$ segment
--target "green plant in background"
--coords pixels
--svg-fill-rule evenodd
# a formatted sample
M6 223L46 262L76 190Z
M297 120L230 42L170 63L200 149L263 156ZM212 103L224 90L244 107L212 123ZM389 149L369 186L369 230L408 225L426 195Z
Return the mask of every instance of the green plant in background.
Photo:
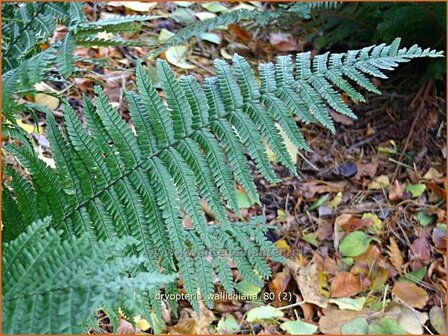
M254 161L259 172L272 184L279 181L266 155L264 140L282 164L295 174L295 165L288 154L280 132L280 127L293 144L304 150L308 148L294 119L304 123L317 122L334 132L335 128L328 112L328 107L355 119L354 114L341 98L341 91L361 102L364 98L355 86L380 93L367 76L386 78L383 70L392 70L403 62L422 57L441 57L442 53L417 47L401 48L397 39L390 45L383 44L337 54L324 54L311 58L310 52L289 56L280 56L275 63L259 64L260 84L246 59L234 54L232 66L221 60L214 60L216 76L206 78L201 86L193 76L183 76L178 80L168 65L163 60L156 60L157 70L164 96L163 101L152 84L144 67L138 64L136 71L137 92L129 91L125 94L135 133L112 107L101 89L96 86L94 102L83 98L85 128L72 109L65 103L63 127L59 129L51 112L47 112L48 134L56 169L50 168L25 145L9 144L3 148L15 157L30 174L31 182L11 170L6 173L13 178L8 186L3 186L3 203L4 237L12 240L11 245L18 244L31 249L32 244L20 235L25 228L34 227L31 223L51 215L53 227L61 231L62 240L82 237L93 246L107 244L112 239L130 236L135 239L125 255L144 258L144 266L140 271L172 273L179 272L192 306L198 311L197 293L210 308L213 303L209 295L214 292L212 272L216 273L226 291L233 292L234 285L228 259L232 259L243 279L256 286L261 286L261 279L270 277L270 269L266 263L265 256L278 261L284 260L263 234L267 227L256 224L238 225L230 222L226 212L226 207L239 214L235 185L238 181L251 198L259 202L257 191L249 169L248 156ZM208 205L219 225L208 225L201 204L201 199ZM145 298L152 310L160 316L160 307L153 293ZM193 227L189 231L183 227L182 214L190 219ZM177 285L168 284L165 293L176 293ZM11 304L18 305L17 300L11 293ZM11 267L11 261L6 258L4 266ZM132 274L137 279L140 273L135 270Z
M155 273L139 272L132 277L128 277L147 261L142 257L125 257L124 253L135 241L132 237L113 238L92 244L87 234L77 238L61 239L61 233L49 228L50 218L33 222L12 242L3 244L2 256L2 331L6 334L79 334L85 332L84 322L101 306L109 304L121 304L123 308L131 312L141 311L146 305L142 300L147 297L148 292L174 281L174 275L163 275Z
M446 2L405 2L401 3L387 2L352 2L342 4L332 9L319 8L311 13L311 19L305 29L309 32L311 38L315 37L318 46L330 50L336 46L354 48L370 43L384 42L389 43L397 36L401 37L404 44L409 45L416 43L424 47L429 47L444 50L446 43ZM430 60L422 79L439 79L444 78L445 70L445 60Z

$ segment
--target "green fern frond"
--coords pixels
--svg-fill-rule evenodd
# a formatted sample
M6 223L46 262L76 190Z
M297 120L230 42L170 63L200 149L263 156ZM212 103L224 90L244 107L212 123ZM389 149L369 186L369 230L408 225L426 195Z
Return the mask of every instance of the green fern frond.
M141 22L158 18L158 16L140 15L120 16L99 20L95 22L88 21L83 11L83 4L74 2L61 3L53 2L47 2L35 3L30 2L19 5L7 6L7 10L11 16L10 20L4 21L2 26L2 109L4 117L12 123L15 119L15 113L24 106L18 103L19 98L27 93L35 93L34 84L54 76L56 70L65 78L80 70L74 66L75 60L74 51L77 46L143 46L148 44L143 41L123 40L116 36L110 39L103 39L98 37L98 32L106 32L116 34L134 32L140 30ZM41 45L49 42L54 33L57 24L61 24L67 27L68 32L62 40L52 43L48 49L41 51Z
M141 272L130 277L129 272L143 264L144 259L140 257L123 257L123 253L135 240L131 238L113 239L91 245L85 235L75 239L61 240L60 233L49 227L49 218L30 224L27 229L11 242L4 244L2 258L2 278L8 280L3 282L2 293L2 331L6 334L79 334L85 332L84 323L101 305L120 304L129 311L136 312L139 307L137 299L142 294L173 281L175 276Z
M274 247L266 240L258 227L248 224L243 227L229 223L224 204L239 214L236 186L237 181L255 201L259 201L248 163L250 156L258 171L270 182L278 181L263 144L267 143L285 166L295 173L295 167L286 150L281 131L299 148L308 149L296 121L318 122L332 131L334 127L328 109L332 108L351 117L355 116L339 96L341 92L360 95L355 86L377 91L369 76L383 76L383 72L417 57L441 57L442 53L417 47L399 49L399 39L390 45L380 45L340 54L327 54L311 59L309 53L297 54L295 64L290 56L280 56L276 63L260 64L259 69L260 83L256 81L255 73L242 57L234 55L233 66L219 60L215 61L216 76L204 80L203 88L192 77L183 77L178 81L167 64L158 59L157 68L165 99L161 99L143 66L139 64L136 71L137 92L126 92L133 130L111 106L103 90L96 86L94 104L84 98L84 112L87 128L83 128L79 119L69 107L65 107L63 128L59 131L49 115L49 137L57 169L51 169L22 146L9 145L5 147L30 173L39 210L35 217L27 216L27 221L51 214L56 228L64 230L64 237L84 235L93 241L128 236L137 238L128 253L146 257L145 268L155 270L160 266L168 272L180 271L186 293L195 298L199 292L206 299L211 293L209 270L213 270L220 278L225 289L231 291L233 286L226 259L217 252L227 251L243 277L252 284L259 286L262 278L270 275L264 255L281 260ZM10 186L12 190L8 203L22 207L23 190ZM209 207L220 226L208 226L202 206ZM190 253L197 249L212 257L209 264ZM192 230L185 230L182 216L192 222ZM192 298L192 304L197 310L198 302ZM175 292L175 287L168 287L167 291Z

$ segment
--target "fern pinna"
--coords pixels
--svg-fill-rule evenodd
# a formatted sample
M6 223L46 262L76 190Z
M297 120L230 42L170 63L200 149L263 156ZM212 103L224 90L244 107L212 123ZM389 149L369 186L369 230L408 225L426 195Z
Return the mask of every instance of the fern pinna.
M144 256L146 270L171 273L179 271L191 303L197 310L199 293L208 306L213 305L209 295L213 292L212 271L216 272L224 289L230 292L234 290L233 277L227 259L232 259L242 277L254 285L260 286L262 278L270 277L270 270L264 258L267 254L272 260L283 260L263 235L263 225L234 225L229 222L225 207L239 214L235 183L239 183L253 199L260 202L248 163L248 156L252 159L260 173L271 183L279 181L267 157L264 140L281 162L295 174L295 165L289 156L279 132L280 127L294 144L304 150L308 148L295 120L305 123L317 122L334 132L335 128L328 111L329 107L352 118L356 117L340 97L340 91L359 101L365 100L355 86L379 93L367 76L386 78L382 70L392 70L400 63L419 57L440 57L441 53L416 47L399 49L399 38L389 45L382 44L340 54L324 54L311 58L309 53L298 54L293 62L292 56L280 56L275 63L261 64L258 68L260 84L248 63L238 55L233 56L233 66L221 60L215 60L216 77L205 78L202 86L191 76L182 76L178 81L168 65L163 60L157 60L157 69L165 99L160 98L143 66L139 65L136 71L137 92L127 91L126 96L133 128L129 126L111 106L105 94L99 87L95 88L96 97L93 102L83 99L86 129L70 106L65 105L63 130L59 130L52 114L48 113L48 135L57 169L50 168L24 146L6 145L6 150L15 156L31 175L32 184L15 173L5 196L5 233L13 240L14 222L8 213L13 207L25 226L37 219L51 215L56 228L62 230L65 237L86 235L92 242L130 235L137 239L129 253ZM201 204L201 198L215 215L218 225L208 225ZM192 230L185 230L181 219L186 216L192 221ZM173 294L177 286L167 286L166 291Z
M175 275L162 275L154 273L140 272L131 278L127 274L142 265L146 259L141 256L124 257L124 252L136 240L132 237L114 238L94 244L90 244L88 235L62 240L60 232L47 228L51 219L47 218L33 223L13 241L3 245L2 264L2 331L6 334L79 334L85 331L83 324L96 310L104 305L113 305L120 304L128 311L139 312L139 304L146 293L173 281Z

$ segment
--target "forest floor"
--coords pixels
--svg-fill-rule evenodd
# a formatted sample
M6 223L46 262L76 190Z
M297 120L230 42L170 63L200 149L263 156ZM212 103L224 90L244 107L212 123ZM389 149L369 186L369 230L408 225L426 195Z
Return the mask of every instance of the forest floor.
M256 180L263 206L255 206L241 189L241 209L246 220L255 215L265 215L266 223L276 227L269 231L269 237L289 260L287 264L271 263L272 275L263 288L242 287L241 294L259 293L259 299L254 301L224 299L216 302L213 309L202 308L201 316L197 318L186 302L181 303L178 318L166 315L167 333L212 333L223 332L273 334L286 332L278 326L287 321L303 321L285 330L339 334L342 328L362 328L364 322L376 324L381 332L388 326L390 332L403 330L415 334L439 333L444 327L444 314L442 308L446 303L446 184L446 110L445 83L429 82L419 85L414 64L410 64L391 74L390 80L375 82L384 95L367 95L366 103L351 104L358 118L356 122L331 110L336 126L335 135L317 125L302 125L301 130L313 151L297 153L295 147L288 148L297 161L297 177L276 164L275 168L284 181L272 186L259 176ZM213 73L213 59L237 52L254 64L272 60L279 54L300 52L305 49L318 52L306 38L260 30L249 32L237 24L222 31L189 41L174 60L165 53L160 56L167 59L178 74L195 73L199 80ZM114 69L97 71L96 79L105 84L105 92L126 119L126 106L122 100L124 88L134 88L133 68L136 58L145 54L149 48L80 48L76 54L108 59ZM212 16L217 8L206 8L194 3L193 7L180 7L177 21L160 19L147 24L139 37L155 43L168 37L198 14ZM115 2L96 10L90 7L92 17L106 17L112 14L125 14L167 13L173 11L173 3L161 3L153 8ZM77 78L63 94L77 109L82 94L93 95L94 79ZM254 307L274 306L283 314L252 323L247 322L248 312ZM39 133L29 125L32 121L24 119L24 123L42 148L42 156L51 161L44 126ZM111 331L106 323L102 323L103 331ZM141 322L136 327L144 330L148 327ZM346 325L357 318L358 324ZM49 84L57 92L62 88Z

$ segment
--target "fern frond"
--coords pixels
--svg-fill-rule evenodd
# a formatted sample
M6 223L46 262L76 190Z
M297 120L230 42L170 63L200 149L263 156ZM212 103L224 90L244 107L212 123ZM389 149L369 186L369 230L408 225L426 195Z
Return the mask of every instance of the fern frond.
M130 311L135 311L138 307L134 300L142 293L149 291L158 286L162 286L174 280L174 276L142 272L130 278L128 272L142 264L143 259L138 257L123 257L123 253L129 245L135 241L131 238L123 239L112 239L92 245L84 235L77 239L61 240L60 234L51 228L47 228L51 220L47 219L30 224L25 231L12 241L3 245L2 266L2 277L9 280L3 282L2 295L2 329L4 334L43 334L84 333L84 323L101 305L120 303Z
M64 76L68 76L75 70L74 63L74 58L73 53L76 47L76 43L74 38L71 33L67 33L67 34L62 41L61 48L60 48L57 60L59 65L60 71Z
M376 89L369 78L417 57L441 57L441 52L415 47L399 49L399 39L390 45L380 45L340 54L328 54L311 59L309 53L297 54L295 64L290 56L280 56L276 63L261 64L259 68L260 84L249 64L241 57L235 54L232 66L220 60L214 62L217 76L204 80L203 89L192 77L183 77L178 81L166 63L158 59L157 66L164 94L164 101L160 97L143 66L139 64L136 71L137 92L126 92L133 130L119 115L100 88L96 86L94 104L84 98L84 114L88 128L83 128L80 121L69 107L64 108L64 128L60 131L49 116L50 141L57 168L53 170L20 145L9 145L5 147L30 173L40 215L52 215L56 227L64 230L64 236L83 235L92 240L103 240L115 236L133 236L137 241L127 250L131 254L145 256L147 270L155 270L160 266L169 272L180 271L186 293L193 298L200 292L206 299L211 293L209 268L216 272L226 290L234 290L226 258L217 254L220 249L226 250L243 277L254 285L261 285L261 278L270 276L264 258L264 252L276 260L283 260L265 238L251 224L245 229L229 222L223 203L239 214L236 186L237 181L255 201L259 201L248 163L250 156L258 171L270 182L279 181L266 155L265 141L277 157L295 174L295 169L280 135L282 130L298 148L308 149L295 120L318 122L334 132L334 127L328 109L332 108L351 117L353 113L340 97L340 91L356 96L361 94L354 88L359 85L368 90ZM213 228L205 222L204 205L211 210L220 224ZM210 265L190 254L197 248L211 256ZM21 203L14 186L9 186L12 190L8 202L13 205ZM181 218L183 213L192 221L192 230L186 230ZM170 286L166 290L173 293L177 288ZM198 309L198 302L192 299L193 306Z

